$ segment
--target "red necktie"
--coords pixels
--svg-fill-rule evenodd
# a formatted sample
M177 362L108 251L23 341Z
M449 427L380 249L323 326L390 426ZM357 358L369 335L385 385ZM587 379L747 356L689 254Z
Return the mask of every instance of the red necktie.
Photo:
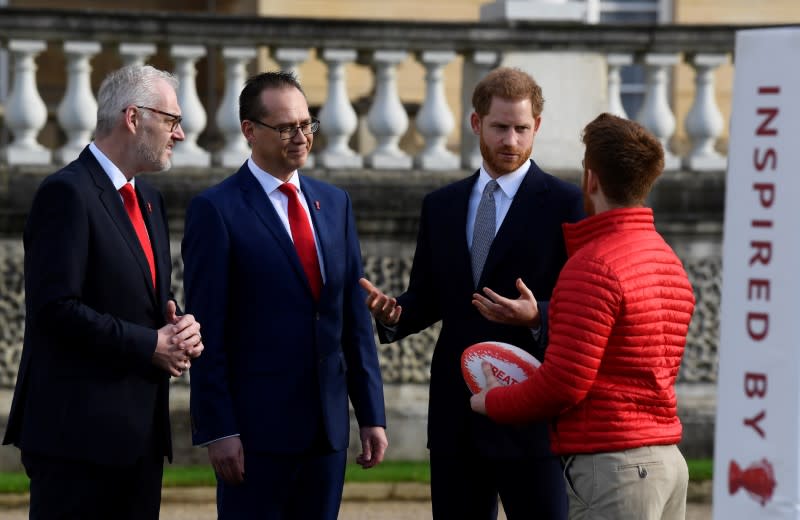
M316 247L310 223L306 212L300 202L297 189L293 184L286 182L278 187L288 197L288 216L293 242L303 268L307 276L314 299L318 301L322 286L322 279Z
M119 191L122 197L126 211L132 223L141 246L147 259L150 270L153 286L155 289L156 283L154 256L149 238L133 186L127 182Z

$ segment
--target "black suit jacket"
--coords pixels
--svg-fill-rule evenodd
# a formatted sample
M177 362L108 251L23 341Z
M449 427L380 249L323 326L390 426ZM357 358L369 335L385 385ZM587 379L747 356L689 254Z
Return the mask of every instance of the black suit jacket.
M117 190L87 147L76 160L44 180L38 189L24 230L26 313L26 326L23 351L4 444L12 443L27 452L106 464L129 464L149 450L172 457L168 409L168 374L151 363L157 337L156 329L165 324L165 307L170 294L171 263L166 215L160 193L139 178L136 182L137 195L153 248L157 273L157 286L154 292L147 262Z
M382 341L398 339L421 330L441 320L442 328L432 358L428 426L428 447L440 453L455 453L476 449L488 456L546 455L550 453L547 429L544 423L522 426L500 426L471 411L469 400L470 394L461 374L460 357L465 348L477 342L491 340L506 342L527 350L541 360L544 354L528 328L502 325L485 320L471 303L475 287L472 277L469 247L466 236L468 202L472 188L478 177L477 172L470 177L434 191L424 198L416 250L407 291L397 298L403 310L395 335L390 338L384 328L378 327ZM506 297L516 298L519 294L515 286L516 279L521 278L540 302L548 300L566 256L561 226L565 222L575 222L584 216L580 188L545 173L531 160L531 166L520 186L488 253L479 287L488 287Z

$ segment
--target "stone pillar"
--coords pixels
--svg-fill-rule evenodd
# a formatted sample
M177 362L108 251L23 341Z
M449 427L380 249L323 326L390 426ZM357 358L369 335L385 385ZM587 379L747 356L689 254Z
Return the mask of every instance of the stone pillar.
M473 170L480 168L482 161L478 137L473 132L470 119L474 109L472 105L472 94L477 83L496 66L499 61L500 56L497 52L483 51L472 51L464 56L464 63L462 71L462 111L461 166L468 169Z
M445 145L447 137L452 131L455 125L452 113L448 106L444 91L443 68L455 58L455 53L451 51L424 51L417 54L417 59L422 63L426 70L425 78L426 84L425 99L416 118L416 127L425 139L424 149L415 157L415 165L420 168L434 170L444 170L457 169L459 165L459 157L447 150Z
M8 44L8 49L13 59L14 78L6 104L5 123L15 137L4 151L3 156L10 165L21 164L49 164L51 160L51 152L37 142L37 135L47 122L47 109L38 91L36 80L36 70L35 57L46 48L46 42L39 40L11 40Z
M727 55L717 54L695 54L688 57L689 63L695 68L696 74L695 81L696 89L693 103L685 120L685 128L692 142L692 150L684 160L684 168L697 171L710 170L723 170L727 163L726 159L713 148L724 127L724 120L716 102L714 88L714 69L728 61Z
M396 66L407 58L406 51L385 51L379 50L372 53L372 61L376 85L373 103L367 115L368 128L377 141L376 149L366 157L366 166L378 169L409 169L412 165L412 158L398 148L398 143L408 128L409 120L399 96L396 81Z
M676 170L680 167L680 161L669 149L669 141L674 133L676 124L674 116L668 102L668 69L679 62L679 54L658 54L654 53L644 55L643 63L646 67L646 91L643 103L636 120L655 135L661 142L664 147L665 161L665 171Z
M323 49L322 54L322 59L328 67L328 87L327 98L319 113L319 119L321 123L321 132L325 135L327 142L326 148L318 154L318 160L322 166L335 169L352 168L361 168L363 164L363 158L350 148L348 142L357 127L357 115L347 95L345 72L345 64L354 61L358 55L354 49Z
M96 126L97 103L92 92L90 79L91 71L90 58L101 51L101 45L97 42L85 41L66 41L64 45L64 51L67 61L67 82L65 94L58 108L57 115L60 126L65 131L67 138L67 143L54 154L57 162L66 163L75 159L90 140L92 133Z
M121 43L119 46L119 53L123 62L123 66L134 65L144 65L149 57L156 53L156 44L140 43Z
M173 165L178 166L194 166L205 167L210 165L210 154L198 146L197 139L200 133L205 129L207 122L206 112L199 99L196 86L196 61L207 54L205 47L200 45L173 45L170 49L170 53L175 63L175 72L180 82L177 95L183 118L182 125L185 136L184 141L176 143L173 152Z
M608 112L614 115L624 118L629 118L625 110L622 102L621 89L621 78L620 71L623 66L627 66L633 64L633 57L629 54L610 54L607 56L608 70Z
M216 114L216 122L217 126L224 136L225 146L214 154L214 163L229 168L239 167L248 157L251 151L241 131L241 126L239 118L239 97L246 78L246 67L249 62L256 57L256 49L251 47L223 47L222 56L225 67L225 81L224 94Z

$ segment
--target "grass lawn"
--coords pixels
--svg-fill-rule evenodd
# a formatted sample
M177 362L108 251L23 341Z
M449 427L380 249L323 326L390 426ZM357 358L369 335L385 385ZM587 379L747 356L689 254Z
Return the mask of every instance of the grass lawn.
M356 464L348 464L346 471L346 482L413 482L428 483L430 479L430 471L427 461L387 461L369 470L364 470ZM163 482L165 487L181 487L214 486L215 482L214 476L210 466L172 466L165 466ZM23 493L28 491L28 477L22 472L0 472L0 493ZM696 481L709 480L712 476L712 459L693 459L687 461L689 468L690 480Z

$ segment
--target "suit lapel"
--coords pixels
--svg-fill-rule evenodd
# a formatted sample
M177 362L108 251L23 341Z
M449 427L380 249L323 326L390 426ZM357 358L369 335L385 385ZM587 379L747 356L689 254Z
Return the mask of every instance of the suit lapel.
M81 154L80 159L86 165L98 192L99 199L122 237L128 246L131 256L138 265L141 276L154 304L155 299L149 265L143 251L140 243L119 194L116 190L105 172L87 147Z
M445 210L445 215L451 220L442 223L442 229L454 230L451 234L452 247L450 251L454 252L453 259L453 272L454 276L463 278L465 284L469 286L470 290L474 289L474 282L472 277L471 256L471 246L468 242L466 233L467 225L469 201L472 189L478 177L479 171L452 186L455 191L453 198L453 204Z
M531 166L525 176L493 241L488 254L481 277L481 283L497 264L509 251L520 238L529 235L525 230L535 224L530 217L532 213L531 209L537 206L538 193L545 189L541 170L531 160Z
M289 263L293 266L294 270L306 286L310 293L310 287L293 243L283 223L280 219L267 195L245 163L236 175L245 202L254 212L262 223L270 232L283 253L289 258Z

